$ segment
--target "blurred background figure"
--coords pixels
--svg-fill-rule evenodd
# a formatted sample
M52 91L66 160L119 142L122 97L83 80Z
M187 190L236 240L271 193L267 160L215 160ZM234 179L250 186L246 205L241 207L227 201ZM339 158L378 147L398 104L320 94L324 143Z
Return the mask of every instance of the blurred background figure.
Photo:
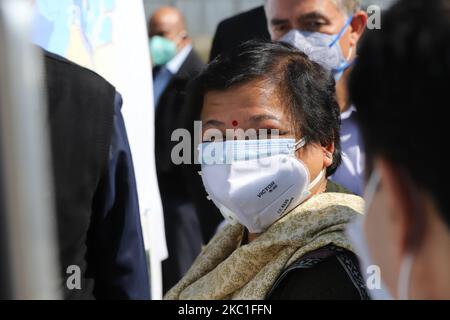
M62 282L62 290L65 299L150 299L150 289L133 164L124 121L121 113L122 99L113 86L93 72L56 55L45 52L45 69L54 178L59 250ZM80 269L80 285L78 289L69 288L66 283L73 272L68 272L74 265Z
M448 101L448 85L450 81L450 1L401 0L383 15L381 31L369 31L361 46L358 59L350 80L350 93L357 109L367 154L367 177L371 176L366 191L366 214L359 238L368 243L366 255L371 259L362 264L379 266L382 280L393 297L399 299L450 299L450 230L449 171L446 167L448 127L448 111L441 103Z
M185 26L184 18L180 11L173 7L164 6L154 12L149 21L150 52L154 66L153 71L153 80L155 104L155 152L158 180L163 206L166 237L168 247L169 257L163 264L163 286L164 292L171 288L185 273L199 253L203 241L197 214L190 195L191 187L187 182L183 170L186 166L176 166L171 159L172 148L178 143L171 141L171 135L177 128L186 128L194 124L188 122L190 110L184 110L187 85L203 68L203 63L197 53L193 50L190 39Z

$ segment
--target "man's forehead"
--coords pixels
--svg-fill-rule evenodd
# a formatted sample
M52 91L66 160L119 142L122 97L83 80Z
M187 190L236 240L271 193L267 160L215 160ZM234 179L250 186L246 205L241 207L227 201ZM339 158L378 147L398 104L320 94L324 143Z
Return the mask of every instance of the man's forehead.
M162 17L164 18L156 19L152 19L150 25L151 30L152 32L163 33L168 33L173 32L178 30L178 21L173 20L175 19L170 18Z
M271 19L275 18L278 19L289 18L293 16L306 15L313 13L317 13L326 17L335 15L342 12L338 6L338 0L267 0L267 8L268 18Z
M177 17L173 15L159 15L152 18L154 19L151 20L154 25L163 26L174 26L179 23L179 19L177 19Z

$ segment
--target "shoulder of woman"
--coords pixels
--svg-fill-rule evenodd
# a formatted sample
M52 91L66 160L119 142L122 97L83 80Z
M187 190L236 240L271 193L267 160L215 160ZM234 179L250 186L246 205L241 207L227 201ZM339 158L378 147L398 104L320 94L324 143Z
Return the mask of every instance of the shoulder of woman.
M364 211L364 199L359 196L351 194L339 193L323 193L314 196L304 204L304 209L321 210L332 209L337 207L343 209L347 208L348 209L362 214Z
M302 299L313 300L317 299L324 300L342 299L345 300L362 300L369 299L364 282L359 270L356 256L351 252L347 250L331 246L326 248L319 249L299 259L283 272L275 283L267 298L272 300L295 300Z

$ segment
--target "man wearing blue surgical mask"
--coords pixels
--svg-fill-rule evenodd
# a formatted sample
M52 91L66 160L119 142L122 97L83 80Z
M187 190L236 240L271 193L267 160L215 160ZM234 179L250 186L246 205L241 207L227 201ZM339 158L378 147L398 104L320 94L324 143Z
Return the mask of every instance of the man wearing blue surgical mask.
M163 286L165 292L182 277L200 251L202 239L196 211L192 202L190 192L192 188L184 177L186 166L175 166L171 159L171 151L176 143L171 140L172 133L179 128L187 128L193 124L188 122L191 117L185 116L198 111L185 107L186 94L188 83L195 78L203 67L203 63L192 47L191 42L186 31L184 19L180 11L173 7L165 6L156 10L151 17L149 22L150 50L153 66L153 76L155 108L155 152L157 175L164 213L166 238L169 252L169 258L163 262Z
M359 130L355 119L357 110L349 103L347 83L351 68L356 58L356 48L359 40L365 29L368 17L366 13L360 10L360 0L266 0L265 7L269 30L272 40L288 42L307 54L311 59L329 70L336 80L336 91L341 113L341 128L342 164L332 178L336 182L358 195L362 195L363 191L364 171L364 153L360 139Z

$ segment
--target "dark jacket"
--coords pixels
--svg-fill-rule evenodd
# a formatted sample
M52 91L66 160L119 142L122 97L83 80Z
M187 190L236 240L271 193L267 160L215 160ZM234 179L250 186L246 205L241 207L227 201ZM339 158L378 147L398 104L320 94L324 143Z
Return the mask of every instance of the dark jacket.
M244 42L250 40L270 40L264 7L262 6L242 13L227 19L226 19L219 23L213 41L210 57L211 61L220 54L226 54Z
M45 65L49 123L51 142L59 252L61 272L61 289L66 299L150 299L149 283L132 161L123 120L120 111L121 99L112 85L95 73L53 54L45 52ZM70 288L66 284L77 272L71 271L74 266L80 270L81 288Z

